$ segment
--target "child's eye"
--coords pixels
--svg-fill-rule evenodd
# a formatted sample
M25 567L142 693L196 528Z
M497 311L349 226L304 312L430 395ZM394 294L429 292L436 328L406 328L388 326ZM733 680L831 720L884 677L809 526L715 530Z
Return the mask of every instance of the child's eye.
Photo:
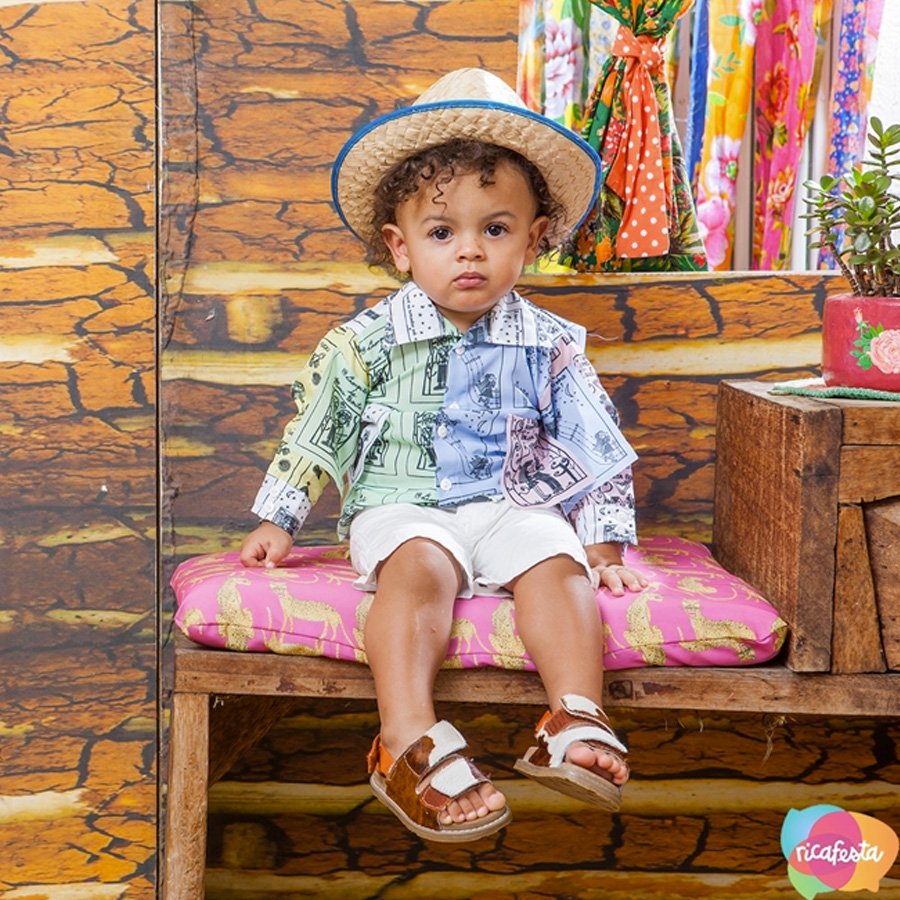
M441 226L433 229L429 234L429 236L439 241L444 241L450 238L451 234L449 228Z
M492 237L498 237L507 232L508 228L502 223L493 223L487 226L486 231L487 234Z

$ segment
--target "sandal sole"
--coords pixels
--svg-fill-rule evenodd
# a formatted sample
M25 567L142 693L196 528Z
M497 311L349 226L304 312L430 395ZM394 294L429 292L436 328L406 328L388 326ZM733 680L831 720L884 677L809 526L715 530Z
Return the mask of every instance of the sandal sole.
M370 776L370 785L375 797L391 810L407 829L424 839L444 843L457 843L470 842L492 835L507 825L512 818L510 808L507 806L478 820L474 824L469 822L443 826L438 829L431 829L416 822L387 794L384 776L377 771Z
M565 762L556 767L536 765L529 762L529 757L537 748L528 751L525 757L518 759L514 765L515 770L552 789L599 808L612 812L618 811L621 806L621 787L602 777L581 767Z

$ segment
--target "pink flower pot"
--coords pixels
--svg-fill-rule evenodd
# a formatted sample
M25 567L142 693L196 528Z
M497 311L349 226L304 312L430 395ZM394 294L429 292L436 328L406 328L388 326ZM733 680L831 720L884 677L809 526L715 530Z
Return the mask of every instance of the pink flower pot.
M822 374L826 385L865 388L900 393L900 298L840 296L826 297L823 321Z

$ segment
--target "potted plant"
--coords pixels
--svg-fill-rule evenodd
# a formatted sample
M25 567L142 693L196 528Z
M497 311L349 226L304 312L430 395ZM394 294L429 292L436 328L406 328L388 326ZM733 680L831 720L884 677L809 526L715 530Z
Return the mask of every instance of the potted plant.
M812 211L804 216L814 224L807 234L819 236L811 247L828 247L851 288L852 294L829 297L824 301L822 371L825 384L900 392L900 249L894 244L900 221L900 124L885 128L877 117L871 118L870 152L860 168L852 170L840 179L827 174L818 181L806 181Z

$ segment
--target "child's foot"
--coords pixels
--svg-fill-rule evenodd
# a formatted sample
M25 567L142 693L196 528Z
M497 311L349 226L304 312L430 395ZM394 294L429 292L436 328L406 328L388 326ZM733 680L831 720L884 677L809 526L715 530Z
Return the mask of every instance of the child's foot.
M536 730L537 743L515 765L516 770L558 791L612 811L618 810L621 802L621 789L628 777L627 749L616 737L603 711L590 699L579 695L567 694L561 698L559 708L543 716Z
M493 812L501 810L506 806L506 797L489 782L483 783L450 801L440 817L443 824L461 823L482 818Z
M402 751L395 760L378 736L369 755L370 781L373 791L409 829L424 838L439 841L469 841L492 834L504 826L511 817L504 796L472 762L459 753L467 747L463 736L448 722L438 722Z
M440 815L440 821L444 824L462 823L484 817L505 807L507 798L490 782L482 782L450 801ZM381 744L380 767L382 774L387 775L394 760L402 755L404 751L392 752L394 748ZM428 775L423 779L426 784L430 783L432 775Z
M580 742L571 745L566 752L566 761L611 780L613 784L622 785L628 780L629 768L626 762L621 758L596 747Z

